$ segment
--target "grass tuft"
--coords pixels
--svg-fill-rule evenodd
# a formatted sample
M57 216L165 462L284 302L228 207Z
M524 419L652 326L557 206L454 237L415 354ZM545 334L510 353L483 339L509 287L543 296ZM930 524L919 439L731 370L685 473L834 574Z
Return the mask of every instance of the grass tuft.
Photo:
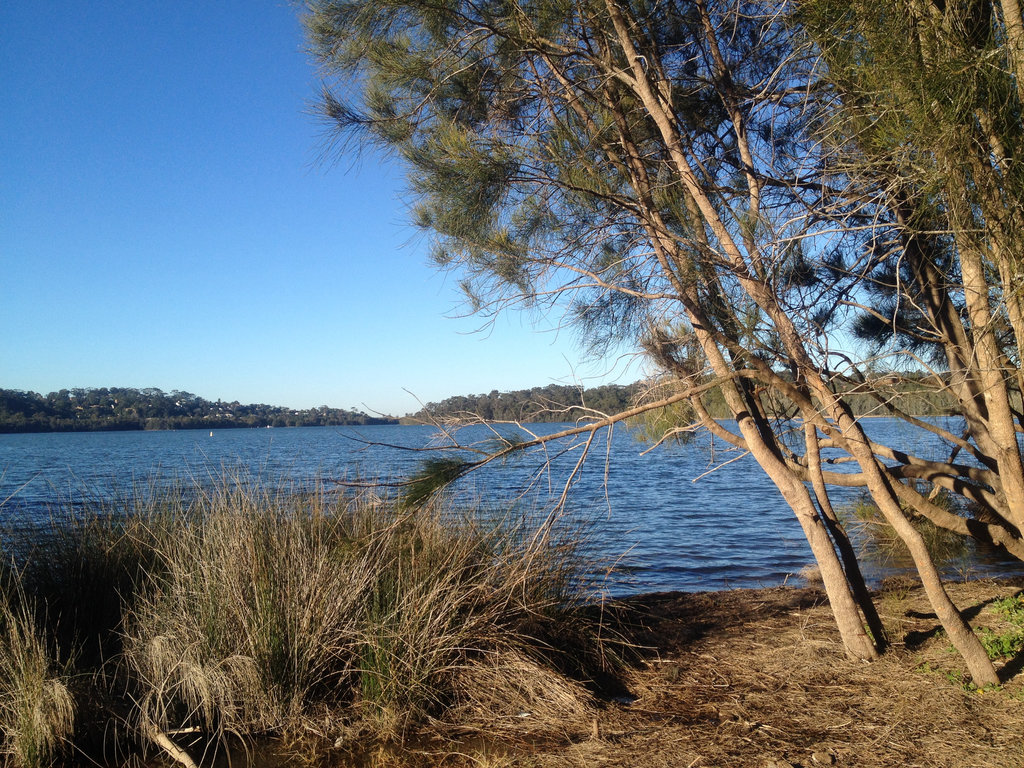
M838 510L846 526L862 544L864 554L884 566L894 565L899 566L912 564L912 559L905 545L874 502L868 496L864 496L845 508ZM926 518L905 509L911 522L922 535L927 548L936 564L948 563L965 558L969 553L969 543L962 535L936 525ZM932 502L944 506L952 511L952 502L949 494L941 494Z
M34 768L50 765L66 745L73 730L75 715L75 705L65 679L55 673L46 641L37 625L34 613L27 604L19 576L13 571L7 575L3 598L0 602L0 733L2 737L2 752L10 759L10 764L22 768Z
M510 713L531 712L530 730L585 728L592 702L583 682L616 663L586 612L580 561L573 535L539 534L523 521L428 505L413 508L392 504L368 492L355 498L320 489L296 493L243 478L227 478L215 487L186 489L142 504L54 518L39 547L12 539L12 552L22 556L19 600L6 603L10 616L0 615L11 651L4 650L3 673L16 689L3 704L5 746L24 751L23 765L40 765L72 734L73 694L50 669L67 668L82 682L75 689L90 713L74 735L76 745L101 743L106 733L133 735L135 749L147 743L172 753L179 734L189 733L217 749L236 736L319 734L330 747L354 733L398 740L427 723L471 721L482 728L507 721ZM53 653L59 642L68 644L64 655Z

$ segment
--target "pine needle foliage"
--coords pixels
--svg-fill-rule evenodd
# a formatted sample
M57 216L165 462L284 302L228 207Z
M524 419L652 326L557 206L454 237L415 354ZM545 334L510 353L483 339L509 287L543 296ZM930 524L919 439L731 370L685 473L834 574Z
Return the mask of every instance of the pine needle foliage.
M401 504L407 508L415 508L429 501L449 487L473 468L474 463L462 459L439 457L423 461L415 473L406 481Z
M1021 239L1024 169L1018 161L1024 149L1024 132L1013 50L1006 42L1012 31L1002 25L998 3L952 3L946 9L910 2L883 5L816 0L800 4L798 18L816 41L842 109L828 109L826 140L832 144L834 169L898 203L902 222L871 232L863 246L872 252L870 290L877 303L875 313L860 315L856 330L880 348L894 334L912 350L943 352L927 315L927 292L936 290L925 271L889 258L907 237L916 238L932 261L935 274L948 283L959 283L959 255L964 249L980 251L992 270L987 279L994 313L1001 316L1004 290L1019 296L1019 281L1015 279L1024 261ZM968 317L961 298L953 291L958 314ZM1012 342L1005 350L1015 359L1018 354Z

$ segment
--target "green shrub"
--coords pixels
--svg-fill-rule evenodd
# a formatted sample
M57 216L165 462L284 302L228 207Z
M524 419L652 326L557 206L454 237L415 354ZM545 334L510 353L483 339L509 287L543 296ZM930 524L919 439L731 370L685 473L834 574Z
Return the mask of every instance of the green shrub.
M1010 623L1018 627L1024 628L1024 595L1013 595L995 600L992 604L993 609Z
M1004 619L1011 627L998 631L984 626L977 631L983 646L991 659L1008 658L1016 655L1024 649L1024 595L1015 595L997 599L991 605L992 610Z
M1024 631L1018 630L998 632L986 627L979 630L979 638L990 659L996 659L1010 657L1015 655L1024 649Z

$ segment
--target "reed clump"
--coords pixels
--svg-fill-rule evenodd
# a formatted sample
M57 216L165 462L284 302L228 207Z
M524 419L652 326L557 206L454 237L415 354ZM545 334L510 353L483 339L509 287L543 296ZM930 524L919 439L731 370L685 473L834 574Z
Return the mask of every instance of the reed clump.
M846 525L860 542L867 556L874 559L884 566L900 566L912 564L912 559L906 546L873 501L865 495L838 512ZM912 510L905 508L904 513L922 536L926 546L934 561L940 565L965 558L970 552L968 541L963 535L938 526ZM932 499L932 503L952 512L957 512L950 495L944 491Z
M277 735L321 741L323 749L343 748L348 734L398 740L425 723L460 723L470 728L531 711L530 730L588 728L592 702L583 681L614 662L596 624L588 620L574 535L440 507L400 508L368 492L355 497L318 490L296 493L234 478L214 487L175 493L145 505L57 518L40 545L26 548L10 537L14 559L21 557L18 592L2 607L31 623L1 638L7 645L29 647L29 636L42 638L34 650L42 654L47 686L59 682L48 670L61 668L80 682L51 695L53 713L71 713L75 703L92 713L71 732L71 720L41 719L53 726L41 752L14 761L19 765L42 765L59 753L56 744L70 741L93 756L156 747L184 762L197 757L195 749L218 749L234 736ZM8 751L35 727L2 711L4 747ZM116 751L104 742L119 733ZM182 734L194 734L195 744L184 743Z

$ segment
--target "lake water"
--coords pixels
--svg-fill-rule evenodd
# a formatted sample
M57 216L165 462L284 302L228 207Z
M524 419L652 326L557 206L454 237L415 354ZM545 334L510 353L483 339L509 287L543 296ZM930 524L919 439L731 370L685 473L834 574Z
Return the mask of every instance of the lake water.
M592 524L592 549L605 563L615 565L606 586L613 593L671 590L714 590L798 582L797 573L813 561L798 522L756 463L706 439L644 453L645 448L627 429L617 429L611 434L602 432L571 491L567 515ZM306 483L398 478L412 471L425 454L411 449L429 448L437 431L427 426L379 426L196 431L61 433L0 436L0 510L9 525L45 520L59 504L76 504L113 498L132 491L174 481L207 482L221 477L226 470L300 487ZM524 485L532 482L531 490L515 503L539 511L558 497L579 456L579 449L560 455L548 450L549 469L542 472L543 458L535 453L470 476L458 489L463 500L503 503L520 496ZM1020 572L1018 563L987 553L948 564L947 569L977 573ZM885 419L872 419L868 426L873 436L884 440L899 424ZM864 562L868 577L875 581L900 569L868 560ZM919 451L938 455L942 446L923 436ZM475 426L462 440L487 439L487 430ZM836 489L836 502L853 500L858 491ZM530 428L548 435L567 426L544 424Z

